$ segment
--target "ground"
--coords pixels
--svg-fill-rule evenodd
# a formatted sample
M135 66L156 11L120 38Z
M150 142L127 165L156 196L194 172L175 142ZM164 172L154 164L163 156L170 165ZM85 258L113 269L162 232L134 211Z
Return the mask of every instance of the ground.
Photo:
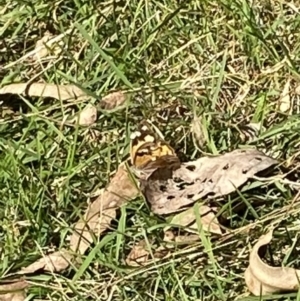
M289 170L297 167L299 143L299 58L300 38L299 29L300 15L296 2L226 0L210 1L92 1L55 1L33 0L29 2L11 0L0 4L1 39L0 44L0 71L1 87L10 83L42 82L61 84L73 83L94 93L98 97L94 104L99 107L102 97L114 91L125 91L131 98L124 107L109 112L99 109L97 122L91 128L62 126L60 122L87 103L72 104L43 98L1 96L0 143L1 186L0 209L0 265L1 277L19 270L45 253L67 246L72 224L83 214L91 194L106 185L117 166L129 156L129 136L140 120L149 119L154 122L166 139L175 149L182 161L189 161L210 154L219 154L250 145L277 159ZM244 272L248 264L249 251L256 240L270 225L282 222L269 261L275 264L281 264L275 254L289 263L295 258L291 255L283 257L280 247L291 241L299 230L297 196L294 189L277 181L264 183L257 180L256 187L217 201L226 212L223 224L234 231L232 237L226 240L207 234L206 238L175 251L172 258L147 267L133 268L126 266L125 259L134 243L146 237L160 239L165 220L153 214L142 199L128 203L120 212L97 252L88 251L85 255L88 263L54 276L46 273L29 276L29 280L35 284L29 291L30 299L59 300L300 300L297 292L265 298L249 296L244 279ZM62 36L61 50L47 55L42 63L28 59L17 61L34 49L37 42L47 34ZM244 203L243 210L233 214L229 204ZM256 226L249 232L240 233L238 229L253 222ZM195 122L201 130L195 132Z

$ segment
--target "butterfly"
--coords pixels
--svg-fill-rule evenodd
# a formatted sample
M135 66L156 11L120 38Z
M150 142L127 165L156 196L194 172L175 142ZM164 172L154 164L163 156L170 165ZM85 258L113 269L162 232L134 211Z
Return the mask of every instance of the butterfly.
M172 171L180 167L180 161L175 152L173 148L165 141L159 138L157 134L152 131L149 124L144 120L139 126L138 130L132 133L130 137L131 138L130 153L131 163L135 171L139 177L148 178L157 170L167 169Z

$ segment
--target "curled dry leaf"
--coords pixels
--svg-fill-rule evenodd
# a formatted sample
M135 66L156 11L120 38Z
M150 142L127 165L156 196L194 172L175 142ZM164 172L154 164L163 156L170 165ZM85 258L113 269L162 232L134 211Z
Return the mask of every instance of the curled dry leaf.
M184 164L174 172L171 179L163 180L150 178L148 181L142 183L143 190L146 197L151 206L152 211L157 214L170 214L182 210L186 207L205 197L212 198L223 196L233 192L234 191L257 173L266 169L278 163L276 160L254 149L247 150L238 150L222 155L214 157L204 157L192 162Z
M83 254L93 241L93 235L99 235L108 228L111 222L116 216L116 210L126 203L127 201L135 198L140 193L136 186L126 168L125 164L122 163L113 178L103 192L88 208L85 214L85 220L80 220L75 226L73 235L71 236L70 247L73 251Z
M284 87L279 100L279 110L284 113L289 111L290 110L292 106L290 96L290 79L288 79Z
M217 234L222 234L222 232L217 219L213 211L211 210L216 209L203 205L199 205L199 214L201 221L202 226L205 231ZM191 208L181 212L174 216L170 222L170 224L175 225L187 227L185 230L189 232L198 232L198 226L196 221L195 208L191 206ZM172 227L173 226L168 226L164 228L164 232Z
M20 271L19 270L18 274L27 274L34 273L39 270L42 270L50 272L60 272L68 268L73 257L70 253L65 250L61 250L48 255L43 257L39 259L35 262L24 268Z
M249 265L245 272L245 279L247 286L251 293L257 296L289 291L297 291L299 288L300 270L292 268L286 267L274 267L270 266L262 261L260 254L263 258L266 249L262 247L269 244L272 239L273 231L269 231L266 235L261 236L260 238L254 246L250 254Z
M33 83L29 84L23 83L18 83L16 84L12 84L4 86L0 90L0 94L12 94L28 96L33 97L47 97L70 102L75 100L82 101L90 99L91 97L78 87L74 85L59 85L43 83Z
M111 110L116 108L120 106L126 101L126 97L124 93L121 91L117 91L119 92L114 92L109 94L102 98L100 105L100 106L102 109Z
M74 118L73 122L77 122L77 118L78 118L78 124L83 126L87 126L91 125L95 123L97 119L97 109L93 105L89 104L77 115L79 116Z
M0 284L0 301L21 301L25 300L25 289L30 286L29 285L25 280L20 280L13 282L4 284Z

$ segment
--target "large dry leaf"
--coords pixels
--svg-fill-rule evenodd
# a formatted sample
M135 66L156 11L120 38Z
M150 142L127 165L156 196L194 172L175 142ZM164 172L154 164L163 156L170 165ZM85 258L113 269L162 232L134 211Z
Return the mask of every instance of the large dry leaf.
M35 262L24 268L20 271L19 270L18 274L27 274L34 273L39 270L41 270L51 272L60 272L68 268L73 257L70 253L65 250L61 250L48 255L43 257L39 259Z
M0 284L0 301L21 301L25 300L25 289L30 285L24 280L17 280L19 281L4 284Z
M260 255L263 257L265 253L266 248L262 247L269 244L272 239L273 230L264 235L261 237L254 246L250 254L249 265L245 272L245 280L250 292L257 296L261 295L265 295L274 293L290 291L297 291L300 287L299 283L300 279L300 271L293 268L285 267L274 267L270 266L262 261Z
M100 106L102 109L111 110L116 108L120 106L126 101L126 97L124 93L121 91L117 91L119 92L113 92L109 94L102 98L100 105Z
M126 203L127 201L135 198L139 193L139 191L127 170L125 164L122 164L102 194L90 205L85 214L85 219L78 222L75 226L73 235L71 236L70 247L73 251L83 254L93 241L93 235L99 236L104 231L108 228L111 222L116 216L116 210Z
M47 97L56 99L64 101L71 101L78 100L83 101L93 98L87 94L81 89L74 85L59 85L43 83L33 83L29 84L23 83L18 83L16 84L12 84L4 86L0 90L0 94L12 94L23 95L33 97Z
M264 170L277 163L276 160L254 149L247 150L236 150L230 153L214 157L204 157L192 162L184 164L174 172L171 179L161 180L154 178L147 181L142 181L143 190L153 212L157 214L168 214L176 212L194 203L200 199L220 197L231 193L250 179L257 173Z
M222 232L217 219L214 213L211 208L205 205L199 205L199 211L198 213L200 217L202 226L205 231L217 234L222 234ZM170 224L175 225L187 227L185 231L192 232L198 232L198 226L196 220L195 209L192 207L175 215L170 222ZM172 227L171 226L164 227L164 232Z

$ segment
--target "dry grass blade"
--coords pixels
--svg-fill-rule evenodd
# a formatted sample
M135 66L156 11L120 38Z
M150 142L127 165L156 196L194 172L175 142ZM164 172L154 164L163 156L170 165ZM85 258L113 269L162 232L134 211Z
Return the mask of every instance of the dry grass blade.
M273 231L271 231L266 234L262 236L254 246L250 254L249 265L245 273L245 280L249 290L256 296L289 291L296 291L300 288L299 281L300 275L300 271L293 268L285 267L274 267L270 266L263 262L261 258L264 254L262 252L262 247L270 243L273 235Z
M107 187L101 195L90 205L85 214L85 220L82 220L77 223L74 228L74 232L71 238L70 247L73 251L83 254L92 242L92 234L99 235L108 228L111 222L116 216L116 210L126 203L127 201L135 198L140 193L130 176L126 168L125 164L122 164Z
M91 98L91 97L78 87L74 85L59 85L43 83L33 83L29 84L23 83L13 84L7 85L0 89L0 94L12 94L23 95L33 97L46 97L53 98L58 100L67 101L75 101L73 100L82 101L87 100Z
M279 110L284 113L290 111L291 107L292 107L290 95L290 79L288 79L284 86L284 87L279 100Z

